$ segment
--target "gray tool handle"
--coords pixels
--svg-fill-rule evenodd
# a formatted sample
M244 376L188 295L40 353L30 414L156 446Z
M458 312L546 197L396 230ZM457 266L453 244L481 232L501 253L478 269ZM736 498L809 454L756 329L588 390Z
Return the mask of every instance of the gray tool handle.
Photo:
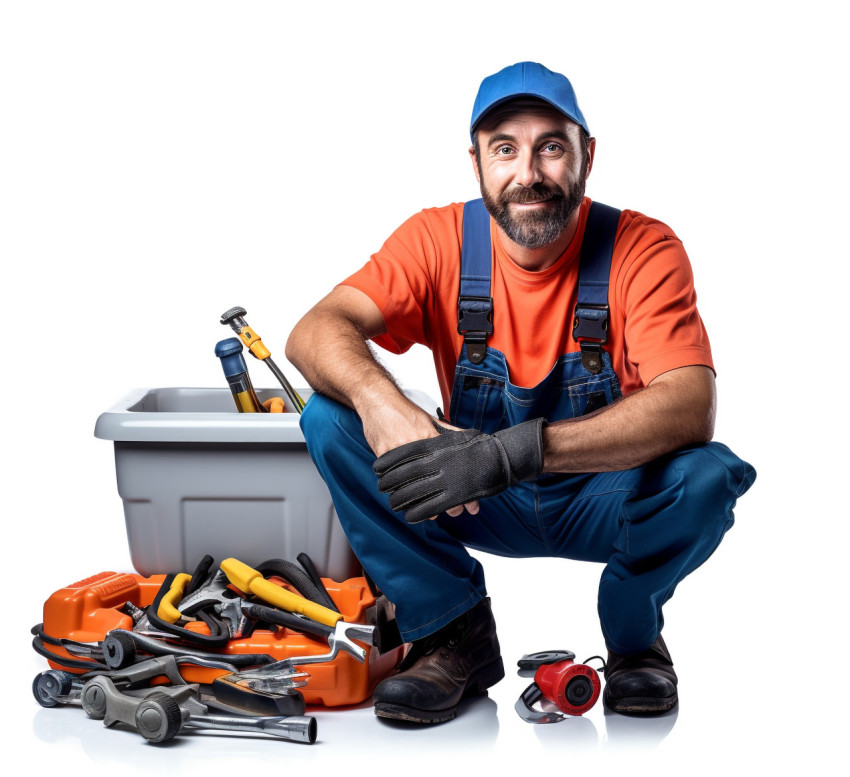
M185 681L179 671L176 658L172 654L151 658L129 666L107 672L102 676L107 676L116 684L124 683L130 686L145 682L159 676L166 676L172 685L186 685Z
M34 696L41 705L47 707L72 703L80 700L86 684L96 676L108 678L114 687L120 687L124 691L156 677L165 676L175 687L188 685L179 672L177 660L172 655L149 659L127 667L108 671L102 671L82 676L58 670L48 670L37 675L32 686Z
M209 715L205 706L192 697L179 699L172 694L154 692L138 703L132 713L132 725L148 740L156 743L168 741L185 728L205 730L222 730L255 733L259 731L287 740L312 744L316 741L317 724L315 718L307 716L277 717L246 717L234 715ZM130 705L121 713L126 717L130 716Z
M139 691L140 695L131 696L118 690L110 677L98 676L86 683L82 690L80 698L84 710L90 718L104 720L104 725L108 727L120 722L135 727L137 709L144 700L152 694L167 696L178 702L198 696L198 684L184 685L178 687L158 686Z
M313 744L316 740L317 732L317 724L315 718L308 716L276 717L243 717L219 715L189 715L184 724L187 727L202 729L229 730L255 733L260 732L291 741Z

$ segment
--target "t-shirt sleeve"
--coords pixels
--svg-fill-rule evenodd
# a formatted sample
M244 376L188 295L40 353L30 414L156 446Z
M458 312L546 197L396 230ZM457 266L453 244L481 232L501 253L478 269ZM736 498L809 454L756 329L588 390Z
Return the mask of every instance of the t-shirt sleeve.
M650 225L628 224L623 235L627 256L621 270L619 287L625 319L624 333L626 358L636 367L644 386L663 373L680 367L702 365L714 369L708 336L698 312L691 265L682 243L669 228L656 221Z
M413 345L427 343L428 319L434 293L433 274L436 250L424 211L410 218L390 236L379 251L360 269L339 284L356 288L366 294L379 308L384 318L386 333L373 339L375 343L394 353L403 353Z

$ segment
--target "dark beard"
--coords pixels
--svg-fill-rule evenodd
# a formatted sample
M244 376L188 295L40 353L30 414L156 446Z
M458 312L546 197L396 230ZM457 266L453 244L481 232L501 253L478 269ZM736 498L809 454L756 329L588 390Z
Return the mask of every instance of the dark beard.
M499 226L512 241L523 247L533 249L541 248L557 240L582 203L585 190L585 177L582 173L575 182L571 185L567 194L556 184L548 186L541 183L526 188L508 189L494 198L489 193L482 182L480 187L483 200L487 209ZM509 209L509 203L527 203L542 200L555 200L555 207L513 215Z

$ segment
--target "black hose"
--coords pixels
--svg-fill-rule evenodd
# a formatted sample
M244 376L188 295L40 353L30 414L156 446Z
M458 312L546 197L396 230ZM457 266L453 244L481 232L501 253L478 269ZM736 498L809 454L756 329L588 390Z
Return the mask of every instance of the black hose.
M315 603L324 604L325 593L316 586L308 575L295 563L282 559L270 559L257 566L256 570L266 578L270 576L278 576L288 582L305 598Z
M207 554L202 559L197 566L192 574L191 579L184 593L184 598L198 590L206 581L210 570L214 562L213 556Z
M307 553L303 552L297 556L297 560L301 565L319 591L321 596L321 600L317 602L336 612L340 611L329 594L311 558Z
M165 621L158 616L158 611L162 598L170 589L175 576L171 574L166 576L153 602L147 609L148 620L154 628L175 636L186 642L208 648L218 648L226 646L230 638L229 630L224 622L209 613L203 620L210 628L210 635L198 633Z
M108 670L110 668L105 664L92 660L73 659L59 656L46 648L40 638L37 636L33 638L32 646L35 652L56 664L69 669L82 669L88 671L100 669Z

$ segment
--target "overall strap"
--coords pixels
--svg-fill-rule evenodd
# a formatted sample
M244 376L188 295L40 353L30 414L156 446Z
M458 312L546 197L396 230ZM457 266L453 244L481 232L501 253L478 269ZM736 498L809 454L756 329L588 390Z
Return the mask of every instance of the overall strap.
M485 358L487 349L486 340L493 331L492 319L493 303L490 293L492 250L490 236L490 216L481 198L464 203L463 221L460 288L457 308L458 312L458 333L463 335L468 359L474 364L480 364Z
M581 248L578 295L572 333L581 350L581 358L584 368L593 374L598 374L602 368L603 345L607 343L609 320L608 291L612 256L620 214L619 210L597 202L591 202Z

